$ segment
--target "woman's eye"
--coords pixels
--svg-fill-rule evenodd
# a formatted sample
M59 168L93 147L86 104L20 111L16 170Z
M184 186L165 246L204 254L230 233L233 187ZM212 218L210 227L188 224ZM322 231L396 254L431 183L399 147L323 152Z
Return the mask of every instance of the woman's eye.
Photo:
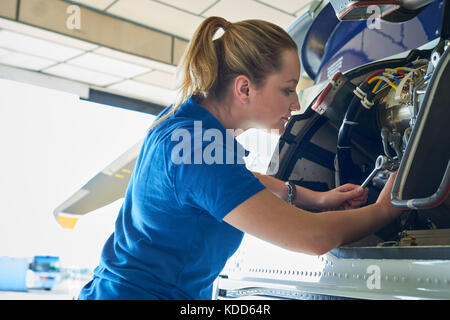
M285 89L284 92L286 95L290 95L291 93L295 92L295 90L289 89Z

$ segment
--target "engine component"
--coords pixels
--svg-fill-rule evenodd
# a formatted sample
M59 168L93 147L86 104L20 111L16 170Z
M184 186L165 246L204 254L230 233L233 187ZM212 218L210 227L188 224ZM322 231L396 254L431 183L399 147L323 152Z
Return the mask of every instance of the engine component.
M394 78L399 84L395 86L386 86L380 90L375 100L378 100L378 119L381 126L381 136L385 154L389 157L395 157L399 160L401 160L407 144L411 130L415 123L415 121L421 101L430 77L427 73L427 65L421 60L423 65L417 68L402 68L408 72L401 77ZM380 82L375 86L374 91L378 88Z
M439 60L438 64L434 66L434 71L419 110L418 116L405 152L406 159L403 159L399 172L392 191L392 203L398 207L414 209L427 209L444 205L450 191L450 145L448 120L450 116L450 108L447 107L450 100L450 93L447 85L450 78L450 51L446 50Z
M442 229L438 230L407 230L403 231L399 234L400 238L398 245L403 246L419 246L442 245L448 245L450 242L450 229Z
M409 163L413 175L405 173L406 178L400 178L400 169L395 184L402 184L403 197L418 199L427 198L434 192L434 207L416 205L410 202L404 215L373 234L381 241L399 241L398 233L407 230L450 228L450 204L448 184L450 169L446 171L450 149L448 134L448 95L444 88L449 74L442 74L444 62L450 62L443 40L434 50L416 50L405 58L381 61L342 74L338 73L327 84L321 83L312 87L305 112L292 117L279 143L280 157L278 179L291 180L298 184L317 191L323 191L347 183L362 184L369 188L367 204L374 203L391 174L387 169L376 170L371 174L378 154L396 164L390 169L402 168L398 165ZM427 107L428 100L433 100L436 106L431 118L423 120L421 115ZM412 142L416 140L415 155L411 154ZM432 90L434 83L439 85L441 91ZM428 123L424 132L424 122ZM420 133L425 137L417 138ZM418 138L423 143L416 143ZM393 199L394 206L397 200Z
M371 180L375 177L378 172L384 169L386 169L390 171L396 170L398 167L398 161L392 159L385 156L379 155L375 163L375 167L374 169L371 173L361 185L361 187L366 187Z

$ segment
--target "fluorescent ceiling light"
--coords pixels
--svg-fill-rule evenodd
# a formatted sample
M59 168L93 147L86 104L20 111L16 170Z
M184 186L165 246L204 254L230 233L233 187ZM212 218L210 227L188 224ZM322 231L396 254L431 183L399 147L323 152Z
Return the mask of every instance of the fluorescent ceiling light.
M43 72L48 73L62 77L79 81L99 86L105 86L121 80L122 78L117 77L77 67L66 64L61 64L56 66L43 70Z
M197 15L199 15L205 10L209 8L215 2L217 1L213 0L193 0L189 1L181 0L163 0L162 2L169 5L180 8L187 11L191 12Z
M206 11L201 14L206 17L218 15L232 22L248 19L260 19L269 21L276 24L285 29L297 18L293 15L285 13L279 10L275 10L268 6L259 2L250 0L230 0L228 1L220 1ZM235 9L239 7L239 11ZM273 6L274 1L271 1Z
M268 5L268 6L272 6L278 9L280 9L290 14L293 14L297 12L297 11L311 2L311 0L285 0L281 1L265 0L259 0L262 2Z
M108 88L123 94L131 94L132 96L156 103L159 103L167 106L173 103L176 96L176 92L175 91L162 88L146 84L131 80L126 80L119 83L109 86Z
M54 43L44 40L13 32L6 30L0 30L0 47L24 53L26 53L43 58L59 61L63 61L74 57L84 52L81 50Z
M99 48L94 50L94 52L106 56L117 59L144 66L151 68L171 73L176 73L176 68L175 66L153 60L148 59L134 55L104 47Z
M0 63L3 64L19 67L25 69L36 70L40 70L44 68L48 67L56 63L55 61L41 58L16 52L3 49L0 49Z
M159 1L137 0L131 1L118 1L108 9L108 13L157 29L172 34L174 34L186 39L191 39L196 29L202 22L204 18L163 4ZM234 11L238 7L243 0L238 0L238 2L234 7ZM175 21L183 23L172 23ZM229 2L229 0L223 2Z
M169 89L174 89L175 87L175 75L170 73L155 70L155 71L150 72L139 76L134 78L134 80L135 80L153 85L160 87L163 87Z
M98 54L92 53L87 53L66 62L72 65L76 65L82 67L110 74L125 78L130 78L143 73L151 71L151 69L145 67L130 63L107 57Z

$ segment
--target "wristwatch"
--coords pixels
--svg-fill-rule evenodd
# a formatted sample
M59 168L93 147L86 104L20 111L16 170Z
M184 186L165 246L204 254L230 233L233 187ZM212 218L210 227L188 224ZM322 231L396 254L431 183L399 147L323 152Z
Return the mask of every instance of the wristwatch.
M294 201L296 197L296 185L291 181L286 181L285 184L287 186L288 190L288 203L292 205L294 204Z

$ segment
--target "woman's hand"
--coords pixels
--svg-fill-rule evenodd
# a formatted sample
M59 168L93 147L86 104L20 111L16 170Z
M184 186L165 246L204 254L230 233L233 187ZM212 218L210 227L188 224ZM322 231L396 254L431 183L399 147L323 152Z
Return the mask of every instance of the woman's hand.
M326 192L322 192L318 193L317 197L316 208L322 211L331 210L344 210L356 208L360 207L361 205L365 203L367 199L368 189L349 183L336 188Z
M397 170L396 172L392 173L389 178L383 189L379 195L377 200L376 203L380 208L380 209L384 211L395 216L399 216L404 209L399 208L392 205L391 200L391 193L394 181L397 174Z

